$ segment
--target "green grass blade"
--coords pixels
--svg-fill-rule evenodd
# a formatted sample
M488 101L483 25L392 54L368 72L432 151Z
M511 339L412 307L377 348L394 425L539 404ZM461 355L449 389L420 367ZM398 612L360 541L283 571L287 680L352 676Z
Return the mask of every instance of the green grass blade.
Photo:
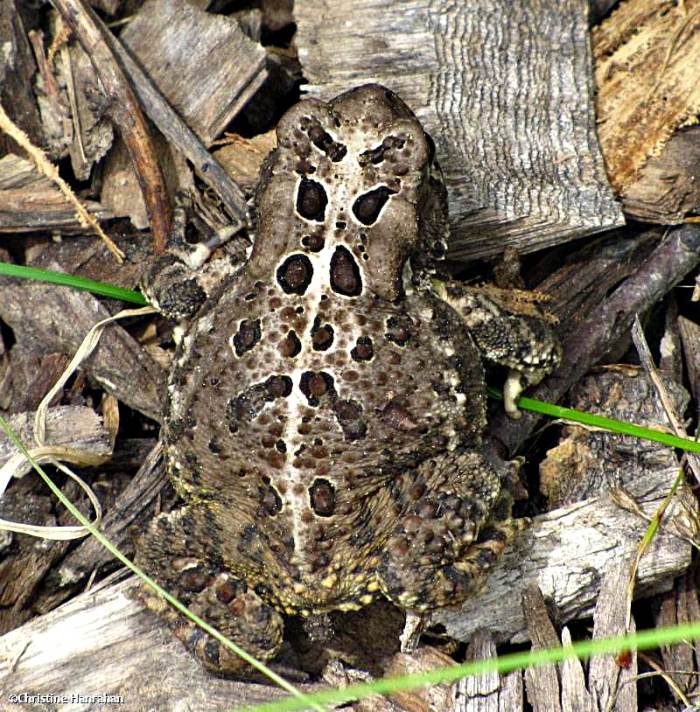
M0 275L16 277L61 285L92 292L92 293L144 306L149 303L144 296L139 292L109 284L60 272L0 262Z
M525 410L610 431L621 434L657 442L691 452L700 453L700 442L676 436L672 434L595 414L576 410L525 397L521 397L517 402L518 408ZM488 388L488 392L491 397L502 400L502 394L494 388Z
M593 655L614 654L631 649L642 650L687 641L700 636L700 621L649 630L603 639L581 641L568 646L550 648L507 654L495 659L479 660L452 667L442 668L395 678L386 678L374 682L353 685L340 689L332 689L308 695L314 702L322 704L337 704L344 703L374 694L386 694L436 684L453 682L463 677L495 672L505 674L520 669L551 663L557 663L571 657L587 658ZM288 712L303 709L303 705L296 699L288 698L271 703L245 708L245 712Z

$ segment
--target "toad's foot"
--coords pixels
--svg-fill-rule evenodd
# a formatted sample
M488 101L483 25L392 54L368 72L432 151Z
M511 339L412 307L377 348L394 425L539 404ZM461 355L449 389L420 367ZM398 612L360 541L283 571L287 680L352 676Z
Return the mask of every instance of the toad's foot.
M174 595L194 613L247 652L259 659L268 660L276 655L282 643L283 623L281 616L243 582L237 579L224 569L193 555L197 548L194 521L190 509L186 507L173 513L161 515L154 520L141 541L138 562L153 573L158 583ZM174 634L199 658L206 668L218 673L241 676L251 669L238 655L166 604L161 598L148 593L145 602L148 607L157 611L173 630Z
M234 233L234 229L208 234L201 242L190 242L186 233L192 207L188 196L178 193L173 219L173 224L167 240L166 252L155 259L149 266L142 278L142 290L152 304L171 320L178 321L192 317L216 287L228 276L236 273L240 268L235 259L226 256L207 262L214 251L226 243Z

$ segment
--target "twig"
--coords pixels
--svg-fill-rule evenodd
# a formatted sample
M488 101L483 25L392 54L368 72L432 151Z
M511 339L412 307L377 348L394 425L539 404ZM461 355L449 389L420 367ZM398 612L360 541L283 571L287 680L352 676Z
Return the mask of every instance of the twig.
M90 60L110 102L110 113L129 151L148 211L154 243L154 252L159 253L164 250L172 219L172 212L164 179L148 127L136 97L124 74L122 68L112 53L91 9L81 0L52 0L54 4L83 47Z
M232 228L235 233L247 224L247 207L244 193L219 162L209 152L204 144L173 109L167 100L115 36L106 32L105 38L115 56L118 58L131 81L134 89L147 114L163 135L184 154L193 165L199 177L217 193L232 218Z
M110 238L104 233L99 224L83 205L65 181L61 178L57 169L42 150L32 144L28 136L18 127L14 124L5 112L0 104L0 131L4 132L9 136L29 154L40 172L56 184L69 203L74 207L78 221L83 227L90 228L101 238L107 247L119 262L123 262L124 254Z
M631 334L642 365L656 389L671 426L675 434L680 437L689 437L682 425L669 396L666 388L661 379L646 341L638 314L635 314ZM697 481L700 481L700 461L695 453L686 452L687 461Z

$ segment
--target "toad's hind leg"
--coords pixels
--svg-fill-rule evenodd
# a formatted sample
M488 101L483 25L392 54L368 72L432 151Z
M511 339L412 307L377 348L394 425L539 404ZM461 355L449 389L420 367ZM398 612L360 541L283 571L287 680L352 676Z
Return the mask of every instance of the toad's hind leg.
M195 523L199 520L188 506L174 512L156 517L137 545L137 563L156 579L159 584L226 637L259 659L271 659L276 655L282 642L283 624L281 616L244 583L230 574L223 565L198 554L198 541L211 541L211 532L207 537ZM151 592L145 597L148 607L157 611L172 629L174 633L207 668L215 672L236 675L247 673L251 669L243 660Z
M510 519L512 498L507 484L513 473L507 464L501 473L478 452L465 451L460 453L448 453L421 463L415 472L401 478L397 483L396 496L404 507L404 514L393 531L381 557L378 573L380 588L389 599L404 608L422 611L457 604L480 588L488 571L497 560L505 547L527 524L526 520Z
M542 318L528 314L511 312L476 289L451 282L439 288L441 298L460 314L484 359L506 367L508 374L503 390L505 411L513 418L520 418L516 403L524 388L538 383L557 367L561 359L561 346L551 326Z

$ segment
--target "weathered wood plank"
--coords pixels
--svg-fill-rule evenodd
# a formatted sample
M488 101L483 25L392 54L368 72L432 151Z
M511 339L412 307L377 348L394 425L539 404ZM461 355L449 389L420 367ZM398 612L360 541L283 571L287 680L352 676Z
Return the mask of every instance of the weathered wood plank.
M15 709L17 705L9 705L8 694L30 692L37 694L68 695L79 694L85 697L73 704L59 702L51 709L84 712L112 708L89 699L93 695L121 695L123 702L114 706L122 712L142 712L146 710L189 710L238 709L282 696L283 692L271 686L220 679L207 673L179 641L166 630L156 615L147 611L133 597L139 586L133 578L119 584L82 595L50 613L40 617L0 638L0 689L3 693L0 709Z
M523 675L519 669L504 676L494 672L481 675L463 678L457 682L457 710L468 712L518 712L522 710L524 705L524 698ZM466 661L492 659L497 656L496 646L491 636L486 631L478 630L472 637L467 648Z
M610 16L594 29L592 35L594 56L596 61L596 109L598 121L598 132L611 183L621 194L637 179L640 170L651 156L658 154L679 126L693 122L700 108L700 84L697 80L697 67L700 60L700 35L696 28L700 12L700 0L686 0L680 4L655 0L635 0L620 4Z
M674 134L658 155L652 155L638 172L637 179L626 186L622 198L625 214L640 221L662 224L678 224L683 222L688 214L700 211L700 128L694 126Z
M621 664L617 656L609 654L593 656L590 660L588 674L590 691L594 701L595 708L601 712L609 710L616 712L634 712L638 711L636 682L637 672L637 650L629 650L626 664ZM635 620L629 614L631 601L627 594L631 556L621 555L606 568L594 616L594 625L593 636L594 640L636 632Z
M84 450L96 455L101 455L107 458L112 450L100 416L91 408L84 406L56 406L47 410L46 423L46 444L68 447L79 450ZM34 447L34 413L17 413L8 419L10 424L22 442L29 448ZM4 432L0 432L0 467L4 464L18 451Z
M0 159L0 232L5 234L20 233L45 229L84 232L89 229L81 225L74 210L57 187L48 179L40 175L31 161L14 154L7 154ZM112 214L100 204L93 201L83 201L85 208L98 219L111 218Z
M420 118L434 139L449 192L452 235L451 256L463 259L500 253L507 244L524 253L623 223L606 178L595 134L586 0L556 0L462 3L441 0L409 0L391 4L380 0L351 0L337 4L321 0L307 0L294 5L298 26L297 45L310 92L327 98L362 82L377 81L399 93Z
M13 329L17 338L41 345L45 351L59 351L72 357L91 327L97 322L110 316L108 310L91 294L53 285L2 277L0 281L0 318ZM157 421L161 418L162 402L165 392L165 373L127 331L118 324L112 324L106 328L97 347L83 367L107 392L112 393L122 402ZM60 271L61 265L50 262L43 267Z
M522 607L526 618L529 636L532 643L532 650L538 650L559 646L559 640L555 629L549 618L544 598L538 586L530 582L525 588L522 599ZM557 673L557 666L553 664L547 664L526 669L524 674L528 699L533 708L534 712L561 712L559 679Z

